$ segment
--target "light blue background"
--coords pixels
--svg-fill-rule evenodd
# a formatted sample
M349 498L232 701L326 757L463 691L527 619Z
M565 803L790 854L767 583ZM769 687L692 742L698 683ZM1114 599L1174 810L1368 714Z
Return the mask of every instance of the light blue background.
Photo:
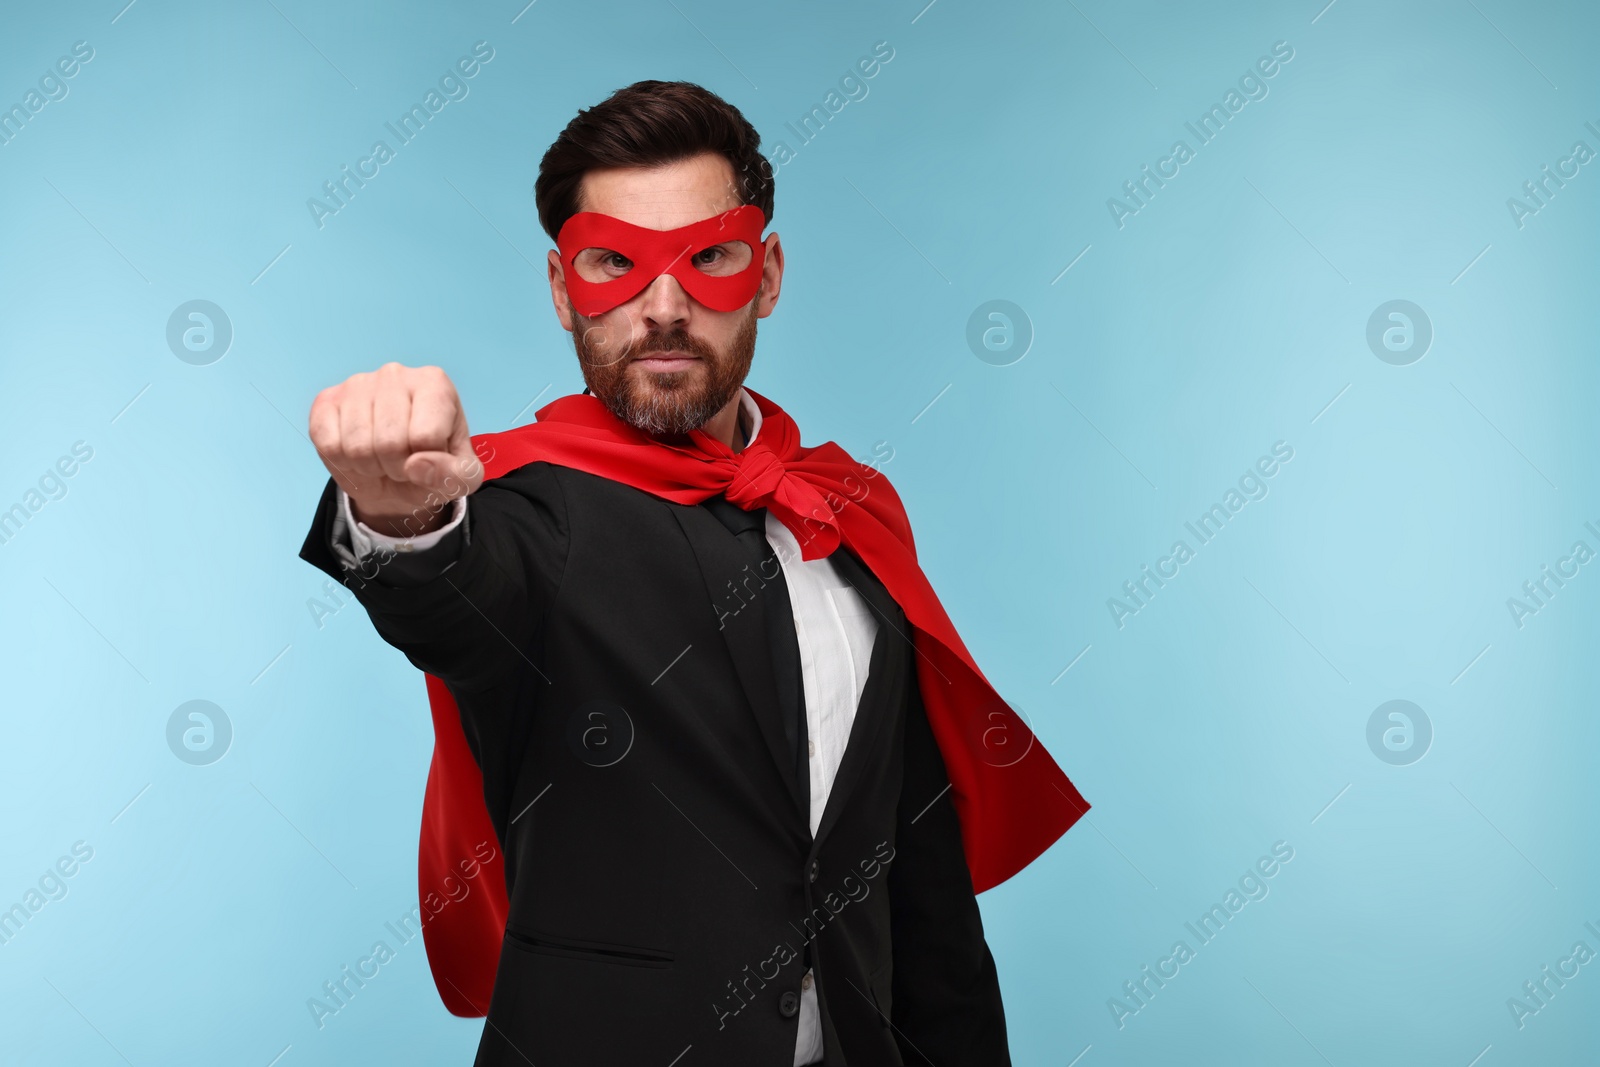
M1593 424L1600 164L1589 164L1519 229L1505 202L1600 124L1593 7L1497 1L993 5L961 0L767 6L682 0L620 4L203 2L8 4L0 34L0 104L13 104L79 39L96 55L0 153L0 508L11 506L79 439L94 455L0 551L6 699L0 908L14 903L79 839L94 855L0 952L0 1060L11 1065L469 1063L483 1024L446 1015L416 940L319 1030L305 1003L416 904L415 846L430 737L422 679L351 604L317 625L324 576L296 557L326 475L303 433L317 391L391 359L447 368L479 433L531 419L530 404L582 388L568 340L551 313L531 187L542 150L575 112L639 77L688 78L721 93L797 156L778 170L776 220L790 266L779 311L763 323L751 384L793 412L810 444L833 438L859 457L886 441L926 569L976 657L1095 808L1023 874L981 898L1018 1064L1578 1064L1600 1040L1600 963L1591 962L1519 1030L1506 1001L1600 926L1594 669L1600 566L1589 564L1519 629L1505 603L1600 521ZM495 57L395 160L319 230L305 204L480 39ZM1295 453L1250 503L1120 630L1106 604L1278 440ZM1224 130L1119 230L1107 205L1280 40L1295 54ZM1156 960L1278 840L1295 857L1121 1029L1106 1002ZM1364 340L1368 315L1390 299L1414 300L1433 322L1432 348L1409 367L1379 361ZM1397 697L1424 708L1436 736L1419 763L1389 766L1367 748L1367 717ZM220 704L235 734L219 763L190 767L167 749L166 720L192 698ZM224 359L195 367L167 348L167 317L192 298L225 308L236 335ZM1022 306L1035 336L1021 361L994 367L967 347L967 317L992 298ZM880 40L895 56L809 145L785 132Z

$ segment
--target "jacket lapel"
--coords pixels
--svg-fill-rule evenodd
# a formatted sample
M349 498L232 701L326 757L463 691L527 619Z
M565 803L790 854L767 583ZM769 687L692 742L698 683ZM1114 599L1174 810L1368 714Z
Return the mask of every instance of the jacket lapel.
M750 580L758 584L763 581L736 537L703 507L692 506L670 506L696 557L714 614L721 622L722 635L772 760L772 767L788 796L790 813L799 819L802 830L809 823L794 772L790 770L789 747L785 738L764 613L771 600L757 588L747 589L740 583Z

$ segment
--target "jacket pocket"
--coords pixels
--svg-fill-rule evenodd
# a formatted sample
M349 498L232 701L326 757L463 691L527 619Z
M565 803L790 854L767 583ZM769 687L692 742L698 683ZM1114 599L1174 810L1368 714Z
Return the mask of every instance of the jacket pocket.
M528 951L563 958L641 967L665 968L671 966L675 959L674 955L658 949L592 941L513 929L508 925L505 932L508 942Z

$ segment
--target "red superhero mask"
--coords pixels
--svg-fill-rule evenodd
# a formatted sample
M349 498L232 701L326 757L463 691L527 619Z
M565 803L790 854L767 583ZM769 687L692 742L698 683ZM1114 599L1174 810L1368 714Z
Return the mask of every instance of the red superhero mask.
M586 317L595 317L633 298L663 274L671 274L696 301L715 311L734 311L749 303L759 288L766 254L762 240L764 213L758 206L745 205L676 229L659 230L638 226L599 212L579 212L568 219L557 236L567 289L575 311ZM601 251L618 254L632 264L623 270ZM702 253L724 245L713 262L699 262ZM575 262L587 250L583 263Z

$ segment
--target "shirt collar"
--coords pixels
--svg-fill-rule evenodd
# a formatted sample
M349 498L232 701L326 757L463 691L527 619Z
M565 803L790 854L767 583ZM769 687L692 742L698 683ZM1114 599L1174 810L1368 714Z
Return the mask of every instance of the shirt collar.
M744 416L744 421L748 423L749 428L744 447L748 448L755 440L759 432L762 422L762 416L758 406L748 390L741 387L740 392L740 403L741 411Z

